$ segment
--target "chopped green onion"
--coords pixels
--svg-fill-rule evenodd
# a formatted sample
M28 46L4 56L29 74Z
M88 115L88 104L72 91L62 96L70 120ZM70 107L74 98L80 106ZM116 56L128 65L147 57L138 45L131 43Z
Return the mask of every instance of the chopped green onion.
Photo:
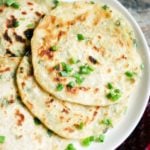
M63 62L61 63L62 65L63 71L67 72L68 73L69 73L73 70L71 66Z
M140 64L142 65L140 66L143 71L144 68L144 64Z
M1 135L0 136L0 144L3 144L5 141L5 136Z
M92 142L95 140L94 136L89 136L91 137L88 137L82 140L81 143L83 146L89 146L91 143Z
M102 6L103 9L106 10L109 8L107 5Z
M102 134L98 136L95 140L97 142L104 142L105 136Z
M36 125L40 125L41 123L41 122L38 118L34 117L34 122Z
M76 126L77 129L82 130L84 126L84 123L82 122Z
M20 7L19 3L18 3L14 0L6 0L5 3L7 6L10 6L17 9Z
M95 2L94 1L90 1L90 4L95 4Z
M59 91L62 91L64 87L63 85L59 83L56 88L58 92Z
M59 71L59 75L63 77L67 77L68 75L69 74L65 71L61 71L60 73Z
M83 35L81 34L77 34L77 37L78 41L81 41L85 39Z
M54 8L55 8L60 4L59 0L53 0L54 6L55 4Z
M75 84L73 81L70 81L67 85L67 87L72 88L76 85Z
M79 60L73 59L75 58L70 58L69 60L70 64L74 64L78 63Z
M116 26L120 26L121 24L120 20L117 20L115 23Z
M112 120L105 118L107 119L104 119L100 122L103 124L107 125L108 126L112 126Z
M57 51L58 49L58 47L56 45L49 48L51 49L49 50L53 51Z
M119 93L118 89L117 91L113 90L114 91L110 91L106 96L107 98L113 101L117 101L121 96L122 95L120 91Z
M88 65L82 65L84 66L80 66L79 74L87 74L85 75L89 74L95 70L90 66Z
M14 27L18 27L19 26L19 22L17 21L15 21L13 25Z
M28 24L27 27L30 28L34 28L35 26L35 25L31 23L32 24Z
M126 73L125 71L125 75L129 78L132 79L134 76L135 75L137 74L134 72L127 71Z
M20 6L19 3L16 2L11 5L11 6L16 9L19 9Z
M78 73L76 73L72 76L76 79L76 83L80 85L82 83L84 83L82 82L86 79L84 77L80 77L82 76Z
M108 89L113 89L113 87L112 83L108 83L107 85Z
M68 144L68 146L64 149L67 150L76 150L76 149L72 143Z
M48 129L47 132L47 133L49 136L50 138L52 135L52 131Z

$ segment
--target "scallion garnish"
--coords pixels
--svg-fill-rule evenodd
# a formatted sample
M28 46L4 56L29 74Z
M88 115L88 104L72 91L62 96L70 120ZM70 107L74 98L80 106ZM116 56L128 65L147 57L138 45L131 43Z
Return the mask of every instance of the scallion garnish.
M131 79L137 74L135 72L127 71L126 70L125 75L130 79Z
M65 149L66 150L76 150L76 149L72 143L70 143L70 145L69 143Z
M112 126L112 120L110 119L106 118L102 120L101 123L108 126Z
M95 139L96 142L101 142L99 143L104 142L105 136L102 134L97 137Z
M78 41L81 41L85 39L85 37L81 34L77 34L77 37Z
M5 136L1 135L0 136L0 144L3 144L5 141Z
M57 51L58 49L59 48L55 45L49 48L51 49L49 50L53 51Z
M73 70L71 66L63 62L61 63L62 65L63 71L67 72L68 73L69 73Z
M13 25L15 28L19 26L19 22L17 21L15 21Z
M112 83L108 83L107 86L108 89L113 89L113 87Z
M81 143L83 146L88 146L95 140L94 136L89 136L91 137L88 137L82 140Z
M106 10L109 8L107 5L102 6L103 9Z
M64 87L63 85L59 83L56 88L57 91L62 91Z
M84 123L82 122L76 126L77 129L82 130L84 126Z
M41 122L38 118L34 117L34 122L36 125L40 125L41 123Z
M71 81L67 84L68 89L69 88L73 88L75 86L75 82Z
M20 7L19 3L14 0L6 0L5 3L7 6L10 6L17 9Z
M113 101L115 101L119 99L122 95L119 89L117 89L110 91L106 96L107 98Z
M80 75L79 73L76 73L72 76L76 79L76 83L80 85L81 84L82 84L85 79L85 78Z
M89 74L95 70L90 66L86 64L87 65L80 66L79 74L85 74L85 75Z

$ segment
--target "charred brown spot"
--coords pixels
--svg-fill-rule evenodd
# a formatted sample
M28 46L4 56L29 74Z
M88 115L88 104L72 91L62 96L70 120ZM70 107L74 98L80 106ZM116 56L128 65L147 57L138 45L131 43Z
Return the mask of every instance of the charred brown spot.
M4 9L2 8L0 8L0 13L2 13Z
M7 29L3 35L4 39L10 43L12 43L12 41L8 34L8 30Z
M25 37L29 40L31 40L31 37L32 39L34 29L28 29L25 31L24 32Z
M16 41L23 43L27 42L26 41L22 36L18 35L14 32L14 34Z
M58 34L58 39L59 41L61 37L67 34L66 33L65 31L60 31Z
M72 94L77 94L78 90L78 88L76 87L71 88L67 86L66 85L67 92L71 93Z
M99 90L99 88L95 88L94 91L94 93L97 93Z
M53 58L54 54L52 51L48 50L42 50L39 54L41 57L46 56L50 59Z
M26 3L31 6L33 5L33 3L29 2Z
M116 61L120 61L124 59L125 61L127 58L125 55L121 55L120 57L116 59Z
M90 56L89 55L89 59L91 63L95 64L99 63L98 62L94 57Z
M12 15L11 14L10 19L7 20L6 23L7 28L13 28L15 24L17 21L17 19Z
M6 49L6 56L11 57L15 57L15 55L8 49Z
M21 15L26 15L28 13L25 11L20 12L23 14Z
M35 14L39 17L40 17L44 14L39 13L41 12L36 11Z
M11 70L10 69L8 66L7 68L0 70L0 73L3 73Z
M25 82L23 82L21 83L22 87L23 89L25 85Z
M19 69L19 73L23 73L24 69L25 68L21 67Z
M97 114L99 109L100 109L100 106L97 106L95 112L94 110L93 116L91 120L92 121L93 121Z
M55 16L51 16L51 22L54 24L56 20L56 17Z
M61 112L63 113L63 112L67 114L70 112L68 110L64 108Z
M17 125L20 126L21 126L25 118L23 114L17 109L15 113L16 117L18 118L17 121Z
M60 82L64 82L68 79L61 77L57 77L53 79L55 80L53 81Z
M52 106L51 105L54 101L54 99L51 99L47 101L46 100L45 105L48 107Z
M87 91L90 90L90 87L79 87L79 89L83 91Z
M64 130L70 132L70 133L74 132L74 129L70 128L71 127L67 127L65 128L64 129Z

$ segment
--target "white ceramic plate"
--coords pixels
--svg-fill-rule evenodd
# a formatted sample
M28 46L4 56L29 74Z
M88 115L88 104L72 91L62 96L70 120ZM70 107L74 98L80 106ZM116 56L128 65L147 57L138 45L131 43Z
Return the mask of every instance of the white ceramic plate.
M133 28L135 32L138 45L138 50L142 58L144 65L143 75L139 84L137 88L133 94L130 101L128 111L127 109L127 113L125 116L118 125L106 134L106 138L104 143L100 144L93 144L87 148L84 148L80 146L76 142L75 144L78 150L84 150L82 149L89 150L111 150L116 148L129 136L136 126L140 120L142 116L147 105L150 93L150 57L149 48L146 41L144 36L139 26L136 22L135 20L130 14L127 9L120 4L117 0L94 0L97 2L101 2L111 6L120 11L126 18L129 21ZM72 0L65 0L70 2L74 0Z

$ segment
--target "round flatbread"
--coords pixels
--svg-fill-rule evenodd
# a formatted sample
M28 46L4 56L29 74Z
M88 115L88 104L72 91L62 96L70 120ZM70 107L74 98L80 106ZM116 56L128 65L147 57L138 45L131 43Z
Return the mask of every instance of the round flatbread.
M0 58L0 150L34 150L64 150L71 141L70 140L66 140L54 134L49 130L45 128L42 124L40 125L36 123L35 124L34 118L23 104L20 99L17 88L15 82L15 80L16 70L18 66L21 59L19 58Z
M120 119L125 109L126 105L126 103L121 104L123 103L113 105L106 107L100 107L96 106L92 107L80 105L72 103L61 101L55 98L44 91L39 87L34 78L32 73L33 73L32 67L29 58L25 57L24 57L18 69L17 74L17 82L20 94L23 102L26 106L36 117L40 119L43 124L51 130L63 137L70 139L80 139L93 135L98 135L104 133L107 129L112 127L113 126L108 126L100 122L103 120L107 118L108 118L112 121L113 125L114 125L117 120Z
M32 0L28 1L24 0L15 0L10 2L6 0L6 3L0 5L0 26L1 24L0 31L0 56L4 56L10 54L17 56L22 56L26 51L30 49L30 40L32 36L33 32L34 29L41 18L45 14L49 12L52 5L50 4L52 4L49 0L49 5L47 1L47 0L42 1L38 0Z
M32 40L32 55L34 74L37 81L41 86L44 89L48 92L61 100L77 103L84 105L100 106L104 106L120 102L131 94L141 73L140 64L141 66L141 59L137 51L133 30L124 17L117 11L106 5L96 4L85 2L75 2L73 3L63 3L53 10L50 15L44 17L35 30ZM57 87L61 85L62 88L58 92Z

